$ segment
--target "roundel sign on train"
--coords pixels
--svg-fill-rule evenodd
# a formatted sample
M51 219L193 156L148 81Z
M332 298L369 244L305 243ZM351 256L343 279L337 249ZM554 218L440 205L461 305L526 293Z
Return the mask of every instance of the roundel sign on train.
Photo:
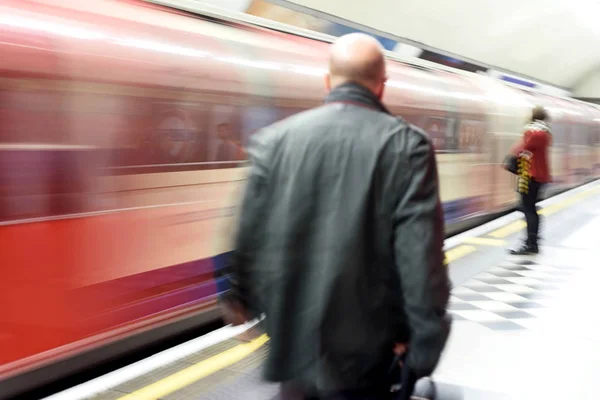
M197 128L192 120L182 110L176 109L172 109L161 114L155 127L153 134L152 140L154 151L158 153L157 155L163 163L182 163L187 161L196 141L196 134Z

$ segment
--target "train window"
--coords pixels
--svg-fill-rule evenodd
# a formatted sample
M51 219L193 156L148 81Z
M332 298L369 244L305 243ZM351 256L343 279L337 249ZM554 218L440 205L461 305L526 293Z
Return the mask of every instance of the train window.
M581 131L580 127L572 123L570 123L569 127L569 131L568 140L570 145L574 145L577 144L581 136Z
M164 101L153 101L150 107L146 107L146 112L135 121L130 118L128 126L128 135L135 138L133 147L125 143L125 135L111 147L110 166L109 172L120 174L162 172L219 168L227 168L241 166L240 161L246 157L240 143L243 138L241 119L242 107L226 104L209 104L200 102Z
M455 150L459 147L459 142L455 134L456 128L455 130L456 121L454 118L434 117L427 117L425 121L425 125L424 129L430 136L436 151L450 151Z
M432 141L434 145L435 150L442 150L445 148L446 130L447 121L443 118L435 117L428 117L425 124L425 131L429 134Z
M407 111L402 111L397 114L400 117L410 124L417 126L423 129L424 125L424 119L425 117L421 115L410 111L411 110L405 110Z
M280 119L284 119L292 116L301 112L305 111L306 109L297 108L293 107L286 107L284 108L280 108L279 111L280 115Z
M241 143L243 137L241 119L242 107L223 104L220 104L211 106L211 111L210 126L207 138L208 148L207 159L213 166L228 167L234 167L240 165L239 161L244 159L244 153Z
M458 128L457 130L458 124L458 120L454 118L450 118L448 122L446 134L445 149L449 151L459 151L459 145Z
M586 136L586 130L584 126L574 125L572 127L571 144L576 145L581 145Z
M550 126L553 138L553 144L557 145L566 143L567 131L567 125L563 123L559 122L554 122L556 123L551 123L551 126Z
M484 131L483 121L469 120L465 119L460 121L459 138L459 149L464 152L479 152L482 150Z
M85 211L89 202L89 180L92 175L98 155L87 139L88 130L78 130L73 117L80 104L71 101L72 93L53 91L40 82L40 88L29 90L0 91L0 221L8 221L74 213Z
M279 109L268 106L250 106L245 108L242 114L242 129L243 135L241 139L244 146L246 146L251 135L269 125L279 120L281 116Z
M0 143L66 143L65 115L63 111L65 94L44 90L28 90L16 91L0 91Z
M587 127L584 125L577 125L573 124L571 127L570 144L579 146L581 145L585 145L587 142Z
M85 211L87 207L90 194L88 185L93 169L93 152L89 149L74 146L54 145L16 145L0 145L0 221L5 221L75 213Z
M172 101L142 98L138 99L129 98L129 108L138 110L137 115L107 115L107 118L121 120L119 135L110 134L115 139L106 145L102 152L103 168L106 174L117 174L148 173L218 168L243 167L246 156L245 149L251 134L287 116L304 110L296 108L277 108L266 105L253 105L247 106L189 101Z
M588 141L587 145L590 146L594 146L596 142L596 132L593 125L589 125L588 128Z
M581 145L583 146L587 146L590 144L592 133L590 127L587 125L582 125L583 130L585 133L585 137L582 138Z
M161 172L160 166L172 166L176 164L192 167L198 163L204 162L206 158L206 137L208 117L208 107L201 103L186 103L174 101L133 99L131 106L137 110L137 114L123 115L115 115L114 118L121 118L125 120L123 133L117 136L111 147L111 155L108 161L113 172L119 170L124 173Z

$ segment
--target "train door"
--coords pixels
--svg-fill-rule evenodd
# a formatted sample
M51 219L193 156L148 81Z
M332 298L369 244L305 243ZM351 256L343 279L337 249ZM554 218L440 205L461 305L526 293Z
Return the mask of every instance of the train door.
M442 72L437 72L440 84L444 88L447 120L446 137L443 150L445 160L454 173L452 187L454 200L446 207L449 211L455 207L457 211L455 217L457 221L478 215L488 211L491 191L491 172L487 160L487 155L484 143L485 124L481 93L468 81L459 76Z

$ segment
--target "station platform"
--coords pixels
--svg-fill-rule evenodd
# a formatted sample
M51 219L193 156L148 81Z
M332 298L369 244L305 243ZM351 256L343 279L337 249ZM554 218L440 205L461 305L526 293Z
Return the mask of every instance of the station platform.
M600 301L600 182L593 182L540 203L542 218L542 252L536 256L520 257L508 255L506 249L519 243L525 227L521 214L516 212L447 240L446 251L453 288L449 310L454 320L451 336L440 364L433 377L438 387L440 398L461 398L465 400L544 399L597 399L600 387L600 316L596 306ZM253 323L242 327L226 327L51 397L55 400L80 399L135 399L258 400L277 399L279 385L260 382L260 365L268 350L268 338L261 333L258 325Z

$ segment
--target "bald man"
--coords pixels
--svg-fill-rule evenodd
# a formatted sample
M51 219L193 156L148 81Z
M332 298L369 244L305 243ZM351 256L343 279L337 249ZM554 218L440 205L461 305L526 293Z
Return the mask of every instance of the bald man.
M329 71L325 83L330 92L322 107L301 113L268 127L254 136L249 152L251 167L241 208L233 255L230 260L232 290L222 299L229 321L238 325L253 316L264 314L266 331L270 339L264 374L268 381L282 382L282 399L396 399L409 394L389 390L402 378L396 363L403 356L402 379L406 382L431 374L437 364L449 332L446 310L449 293L449 283L442 250L444 230L433 146L425 133L391 114L381 102L386 83L386 67L382 48L376 40L362 34L352 34L339 38L331 48Z

